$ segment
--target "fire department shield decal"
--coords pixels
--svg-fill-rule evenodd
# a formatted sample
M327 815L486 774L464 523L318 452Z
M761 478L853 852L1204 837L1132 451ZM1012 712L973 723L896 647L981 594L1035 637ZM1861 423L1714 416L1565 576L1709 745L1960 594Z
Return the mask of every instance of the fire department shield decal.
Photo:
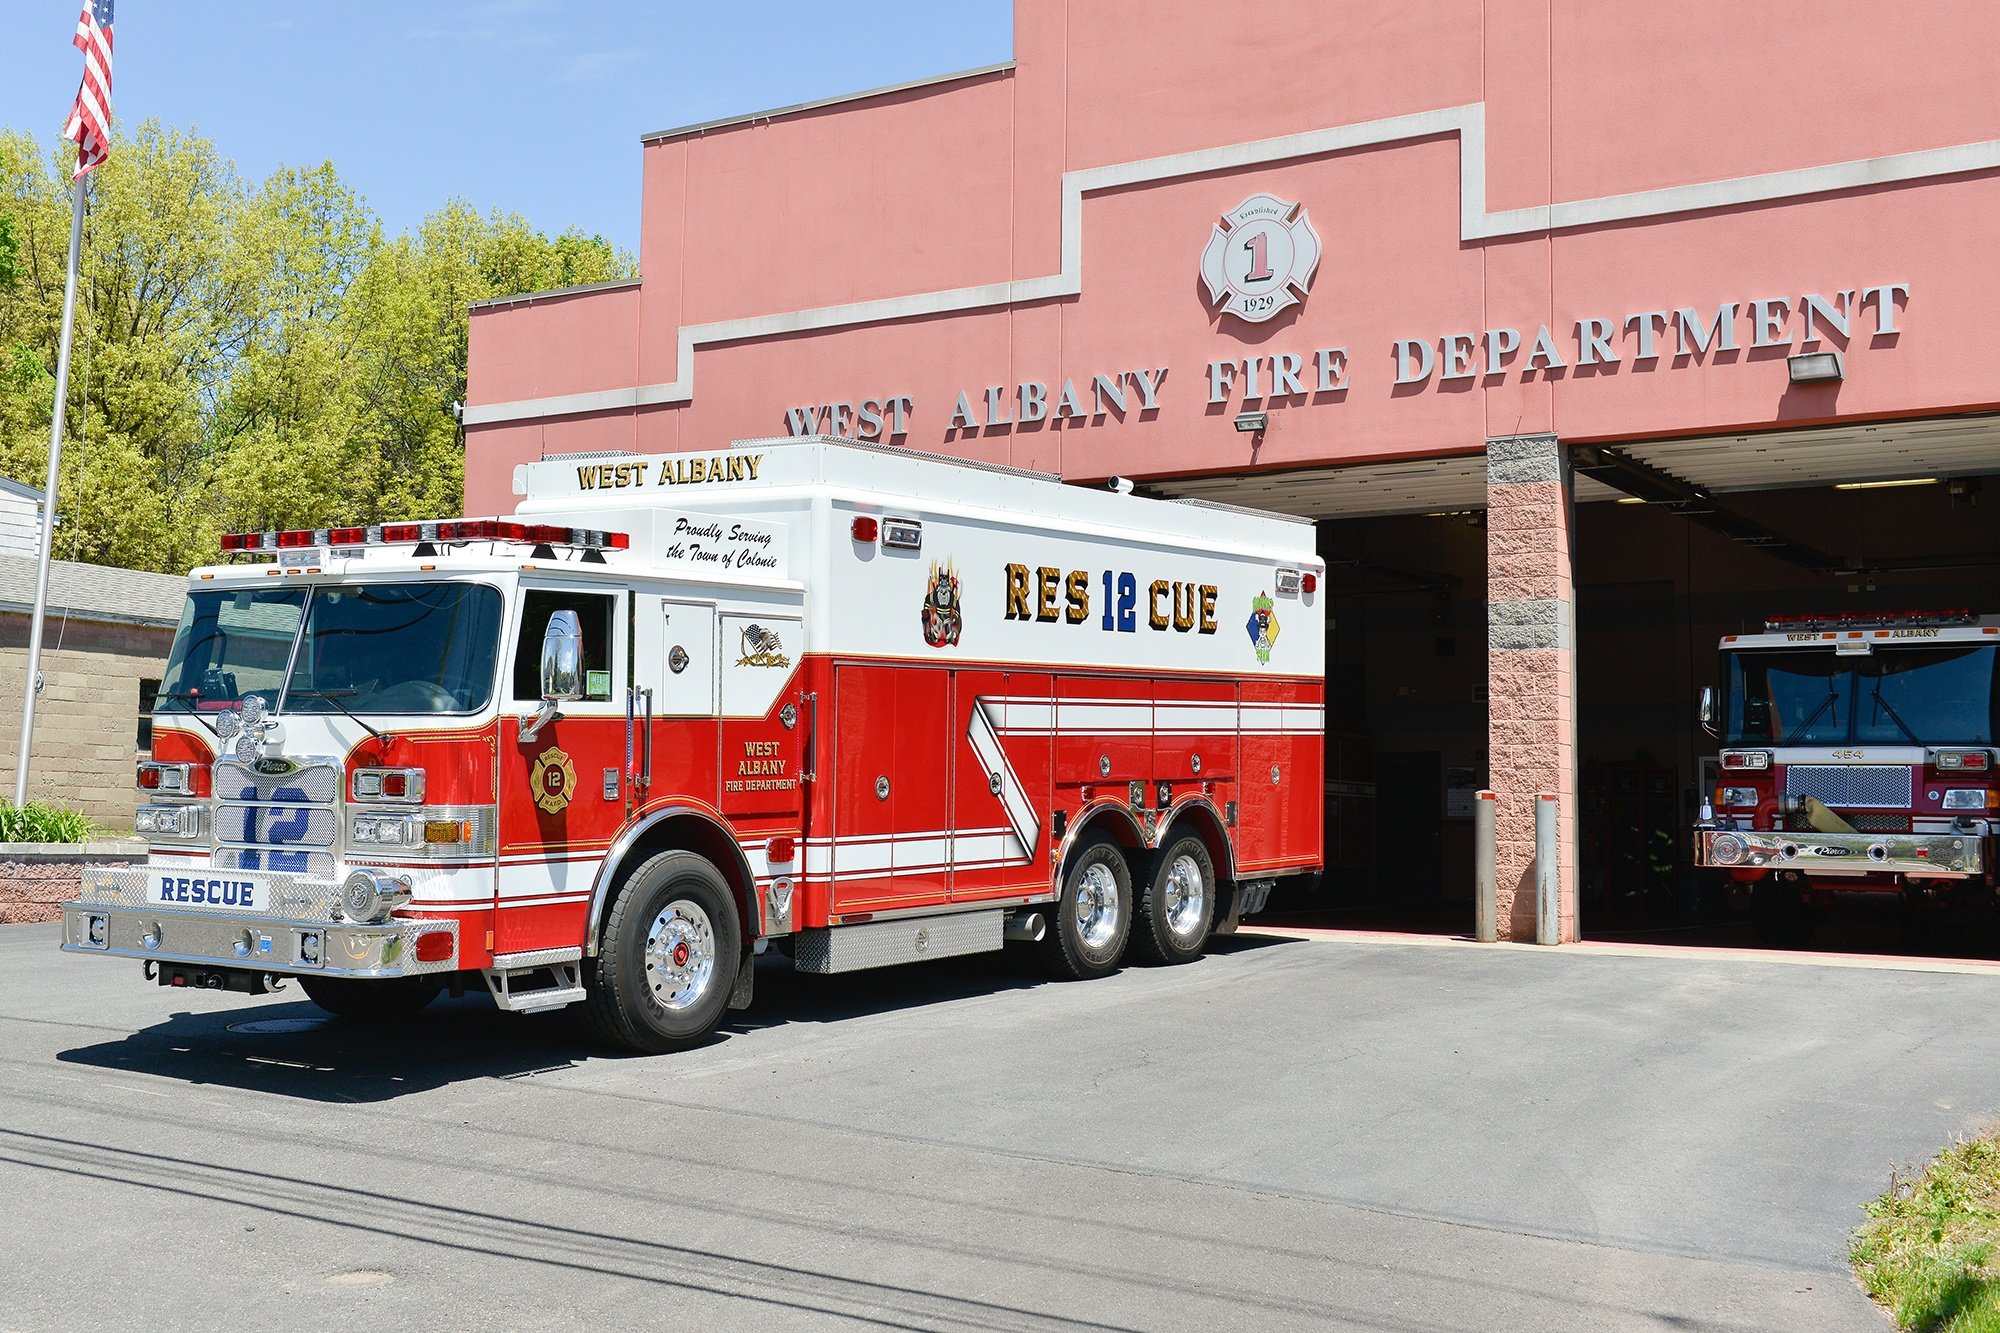
M551 747L538 756L534 764L531 779L536 806L551 815L561 813L571 801L575 785L575 773L570 758L559 748Z
M1246 199L1216 222L1201 258L1201 273L1211 306L1248 322L1262 323L1304 300L1321 258L1321 242L1302 205L1258 192Z

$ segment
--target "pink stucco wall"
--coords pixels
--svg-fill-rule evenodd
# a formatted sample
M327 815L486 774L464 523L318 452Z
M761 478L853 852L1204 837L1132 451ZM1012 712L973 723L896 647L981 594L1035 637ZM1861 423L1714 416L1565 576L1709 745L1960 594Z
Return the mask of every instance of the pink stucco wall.
M678 347L682 327L1049 276L1061 267L1063 174L1451 107L1484 106L1486 211L1495 213L2000 139L2000 108L1982 64L2000 44L2000 13L1984 0L1941 0L1916 18L1852 0L1812 10L1708 3L1644 11L1577 0L1360 0L1340 7L1290 0L1227 12L1196 0L1018 0L1015 70L654 143L645 149L640 286L480 310L473 315L467 510L507 511L511 465L551 452L599 448L669 449L786 432L786 409L904 396L913 402L901 443L1089 476L1190 473L1478 450L1486 437L1549 429L1573 440L1992 407L2000 394L1987 352L1991 256L2000 252L2000 175L1990 167L1917 181L1489 239L1461 236L1461 135L1449 132L1100 190L1083 195L1081 287L1075 294L814 331L775 331L698 347L687 401L478 424L480 406L673 382L688 375ZM1257 326L1209 310L1196 265L1214 219L1257 190L1304 202L1326 250L1305 305ZM967 432L946 429L958 392L1074 378L1167 368L1157 412ZM1230 428L1242 396L1209 406L1208 362L1346 347L1349 389L1269 404L1274 425L1258 443ZM1907 283L1894 337L1874 337L1875 307L1859 311L1839 386L1792 390L1783 357L1800 335L1799 297ZM1637 362L1629 314L1785 299L1785 347L1754 349L1748 310L1738 314L1738 352L1675 357L1670 328L1656 360ZM1396 385L1393 342L1498 327L1520 329L1524 344L1499 375ZM1570 361L1580 318L1613 320L1617 365L1525 372L1526 344L1546 321Z

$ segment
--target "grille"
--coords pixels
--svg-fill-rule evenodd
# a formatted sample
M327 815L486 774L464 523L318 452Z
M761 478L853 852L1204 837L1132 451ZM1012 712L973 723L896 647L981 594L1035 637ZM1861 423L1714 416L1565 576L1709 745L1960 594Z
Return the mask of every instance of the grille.
M1814 797L1830 807L1907 809L1911 802L1912 769L1904 765L1791 765L1787 771L1787 794L1796 797Z
M334 850L339 838L340 769L325 763L313 763L284 774L262 773L229 758L215 765L215 865L222 868L275 871L317 878L331 878L335 868Z

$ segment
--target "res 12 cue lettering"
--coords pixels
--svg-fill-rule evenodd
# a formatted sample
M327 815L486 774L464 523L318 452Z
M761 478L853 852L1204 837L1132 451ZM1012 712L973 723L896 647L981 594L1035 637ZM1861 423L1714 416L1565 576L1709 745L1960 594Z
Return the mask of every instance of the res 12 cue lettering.
M1088 571L1009 563L1005 568L1005 619L1049 623L1083 624L1090 618L1091 582ZM1147 585L1144 597L1147 627L1157 631L1197 632L1209 636L1217 631L1216 608L1218 589L1214 584L1156 578ZM1139 581L1132 572L1104 570L1101 575L1104 602L1099 628L1111 632L1134 632L1138 626Z

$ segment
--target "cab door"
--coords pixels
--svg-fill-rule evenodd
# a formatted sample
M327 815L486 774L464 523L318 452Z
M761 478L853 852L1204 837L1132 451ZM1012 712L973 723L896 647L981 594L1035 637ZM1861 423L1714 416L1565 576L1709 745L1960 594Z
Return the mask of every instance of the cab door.
M500 724L499 873L493 952L501 954L574 944L579 941L596 868L625 817L624 757L630 595L593 586L525 579L505 688L509 704ZM540 654L548 620L557 609L576 612L582 632L582 698L559 705L560 715L524 744L520 738L524 723L540 708Z

